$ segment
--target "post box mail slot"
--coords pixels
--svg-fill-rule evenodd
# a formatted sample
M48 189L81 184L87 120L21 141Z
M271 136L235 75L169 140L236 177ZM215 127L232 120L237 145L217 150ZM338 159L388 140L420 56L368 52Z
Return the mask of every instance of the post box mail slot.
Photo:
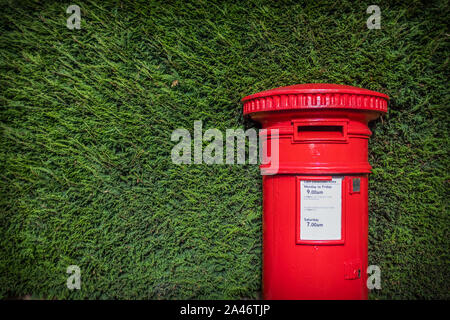
M298 121L293 121L294 130L293 131L293 142L328 142L330 141L347 142L347 121L300 121L296 120Z

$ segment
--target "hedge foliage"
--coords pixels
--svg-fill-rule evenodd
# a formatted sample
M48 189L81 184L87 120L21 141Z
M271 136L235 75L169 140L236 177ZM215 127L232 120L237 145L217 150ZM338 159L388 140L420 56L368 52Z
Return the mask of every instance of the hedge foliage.
M369 230L369 263L382 267L382 289L371 293L371 299L449 299L449 94L449 7L447 1L378 1L382 17L380 30L369 30L366 25L368 2L279 1L160 1L77 1L81 9L81 30L67 29L67 2L2 1L0 5L0 106L1 110L0 169L0 298L31 296L49 299L219 299L260 298L261 283L261 228L262 200L261 178L257 165L174 165L171 160L171 132L179 127L192 131L194 120L203 120L203 129L247 128L255 125L243 120L241 98L256 91L299 83L323 82L353 85L383 92L390 96L389 113L371 126L374 134L370 142L370 161L374 169L370 177ZM71 291L66 288L66 267L73 264L81 267L82 289Z

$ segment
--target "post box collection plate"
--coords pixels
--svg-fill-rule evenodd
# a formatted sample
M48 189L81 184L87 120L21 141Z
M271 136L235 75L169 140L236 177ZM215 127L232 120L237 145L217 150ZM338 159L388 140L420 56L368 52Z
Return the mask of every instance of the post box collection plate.
M300 207L299 218L300 224L299 241L306 240L312 241L317 240L342 240L341 226L342 224L342 177L329 180L300 180L300 193L297 195L300 199Z

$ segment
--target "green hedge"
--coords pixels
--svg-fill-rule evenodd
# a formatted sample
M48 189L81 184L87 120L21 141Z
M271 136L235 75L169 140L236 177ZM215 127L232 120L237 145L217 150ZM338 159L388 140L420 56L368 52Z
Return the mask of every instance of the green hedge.
M81 8L81 30L68 30L66 4L24 1L1 1L0 68L1 133L0 146L0 297L70 298L171 299L259 298L261 289L261 178L257 165L174 165L170 158L172 130L183 127L192 131L194 120L202 120L204 128L242 128L254 125L243 121L241 97L262 90L295 83L326 82L353 85L387 93L391 98L388 115L371 126L374 134L370 142L370 161L374 168L370 177L369 230L369 263L382 267L382 289L371 293L371 299L410 299L449 298L449 122L449 33L448 26L449 8L446 1L379 2L382 18L380 31L366 28L368 2L289 2L237 1L224 4L207 1L179 2L76 2ZM67 265L80 265L83 289L71 291L66 288Z

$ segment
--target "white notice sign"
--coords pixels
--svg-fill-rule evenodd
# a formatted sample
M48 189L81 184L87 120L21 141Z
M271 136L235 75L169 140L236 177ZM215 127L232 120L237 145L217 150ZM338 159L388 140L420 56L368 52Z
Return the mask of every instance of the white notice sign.
M341 201L342 185L342 178L334 178L329 181L317 181L301 180L300 197L300 240L341 240L341 235L342 205Z

